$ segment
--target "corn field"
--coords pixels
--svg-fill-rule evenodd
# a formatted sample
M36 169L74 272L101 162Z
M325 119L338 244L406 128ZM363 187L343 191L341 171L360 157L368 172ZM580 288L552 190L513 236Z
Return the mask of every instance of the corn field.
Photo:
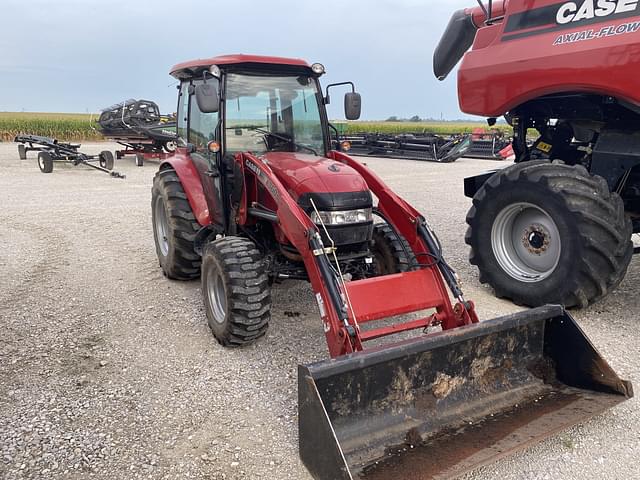
M98 115L82 114L50 113L0 112L0 141L12 141L17 134L30 134L51 137L63 140L83 141L88 140L102 140L102 136L96 129L95 119Z

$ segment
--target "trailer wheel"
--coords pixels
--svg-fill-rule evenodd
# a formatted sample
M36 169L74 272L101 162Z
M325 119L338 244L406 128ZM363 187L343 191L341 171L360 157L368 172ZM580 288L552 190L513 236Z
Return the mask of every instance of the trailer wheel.
M139 153L138 153L136 154L135 155L135 165L139 167L142 167L144 164L144 158L143 154Z
M114 167L114 157L111 151L102 151L99 156L100 157L99 162L100 166L109 170L112 170Z
M53 170L53 161L52 157L50 153L45 151L38 152L38 165L42 173L51 173Z
M115 156L118 160L123 158L124 156L122 152L120 151L116 151L116 152Z
M157 256L163 272L169 279L186 280L197 278L200 273L201 260L194 246L194 239L200 227L196 220L177 174L172 170L164 170L157 173L154 178L152 190L152 222Z
M471 247L470 262L479 268L481 282L490 284L498 297L506 297L518 304L537 306L548 303L563 304L568 307L584 307L604 296L618 284L624 276L633 252L631 221L625 216L623 202L619 195L610 192L604 179L590 174L584 167L566 165L561 162L529 161L508 167L492 176L477 192L467 216L468 229L465 240Z
M209 326L214 336L221 345L229 347L241 346L255 341L266 333L270 316L271 302L270 287L263 256L252 241L240 237L228 236L214 241L206 245L203 255L201 280L203 298Z
M168 153L172 153L176 151L177 145L175 141L168 141L163 144L163 149Z
M18 149L19 159L21 160L25 160L27 159L26 148L24 144L20 144L18 145Z
M417 265L417 261L406 239L400 234L396 235L395 231L386 223L374 225L372 238L373 242L371 249L374 258L375 274L379 276L403 272L413 269Z

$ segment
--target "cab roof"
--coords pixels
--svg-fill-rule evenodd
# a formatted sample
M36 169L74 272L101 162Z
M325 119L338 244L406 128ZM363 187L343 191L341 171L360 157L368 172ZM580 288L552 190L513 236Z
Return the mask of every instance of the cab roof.
M176 78L190 78L213 65L221 66L226 65L255 64L267 64L289 66L310 68L310 65L305 60L292 58L239 54L231 54L229 55L223 55L205 59L198 59L185 62L176 65L171 68L170 74Z

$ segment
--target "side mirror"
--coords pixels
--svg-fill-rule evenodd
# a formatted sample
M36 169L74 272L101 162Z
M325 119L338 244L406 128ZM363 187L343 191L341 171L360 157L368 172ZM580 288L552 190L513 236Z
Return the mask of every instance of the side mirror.
M350 92L345 94L344 104L345 110L345 116L347 120L356 120L360 118L361 112L361 94L354 92Z
M197 103L199 110L203 113L214 113L219 111L219 100L217 88L213 81L195 86L195 94Z

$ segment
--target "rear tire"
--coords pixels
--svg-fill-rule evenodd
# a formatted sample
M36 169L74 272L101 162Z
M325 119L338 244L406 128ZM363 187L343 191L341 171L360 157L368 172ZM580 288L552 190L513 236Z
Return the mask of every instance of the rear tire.
M158 172L154 178L152 190L152 221L156 251L160 265L164 273L168 278L180 280L190 280L198 277L200 272L201 259L194 247L194 240L200 227L196 220L179 179L174 170L163 170Z
M51 173L53 170L53 160L50 153L45 151L43 151L38 153L38 165L42 173Z
M623 201L618 194L610 192L605 179L590 174L584 167L566 165L561 162L527 161L507 168L494 175L477 191L467 217L468 228L465 240L471 247L470 262L479 268L481 282L490 284L498 297L508 298L519 304L537 306L547 303L563 304L567 307L584 307L603 297L617 285L624 276L633 252L631 221L625 216Z
M397 235L390 225L383 223L374 225L372 238L373 244L371 248L371 252L374 258L375 275L380 276L409 271L417 266L417 261L406 239L400 234Z
M218 342L225 347L238 347L252 342L265 335L270 318L271 301L269 280L266 271L266 264L262 255L253 242L241 237L228 236L214 241L206 245L203 255L201 281L203 298L209 326Z
M144 164L144 155L139 153L135 155L135 165L139 167L142 167Z
M111 151L102 151L99 156L100 158L99 162L101 167L105 168L109 170L112 170L114 166L114 157Z
M25 160L27 159L26 148L24 144L20 144L18 145L18 149L19 159L21 160Z

